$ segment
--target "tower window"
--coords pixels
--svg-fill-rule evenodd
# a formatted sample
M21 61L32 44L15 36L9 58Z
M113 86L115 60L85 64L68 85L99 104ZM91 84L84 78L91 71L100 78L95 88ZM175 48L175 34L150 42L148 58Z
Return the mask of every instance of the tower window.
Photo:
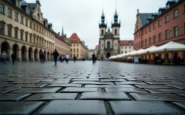
M117 35L117 29L115 29L115 35Z
M110 41L108 41L107 44L107 48L110 48Z
M102 35L104 35L104 31L102 29L101 34Z

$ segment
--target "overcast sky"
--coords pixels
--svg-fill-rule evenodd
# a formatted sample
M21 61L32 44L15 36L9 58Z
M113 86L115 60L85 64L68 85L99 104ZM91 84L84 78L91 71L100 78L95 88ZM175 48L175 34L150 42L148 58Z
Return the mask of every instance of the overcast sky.
M121 40L133 40L134 38L133 34L135 26L137 10L138 8L141 13L150 13L157 12L159 8L160 7L164 7L167 1L168 0L40 0L41 4L41 8L44 18L47 18L49 22L53 24L53 28L56 33L57 31L57 33L62 31L62 26L64 27L64 31L67 35L67 37L71 37L72 33L77 33L81 40L85 41L85 42L89 49L94 49L97 44L98 44L99 40L99 24L101 17L102 11L104 11L108 27L111 27L111 22L113 21L113 17L115 12L115 9L117 9L119 15L119 19L121 22L121 27L120 36ZM37 0L24 0L29 3L33 3Z

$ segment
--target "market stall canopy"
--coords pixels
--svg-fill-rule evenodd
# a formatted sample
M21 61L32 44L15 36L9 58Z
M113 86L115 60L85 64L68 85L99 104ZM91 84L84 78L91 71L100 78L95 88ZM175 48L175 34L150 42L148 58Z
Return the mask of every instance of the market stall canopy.
M149 53L152 49L153 50L157 48L156 46L152 46L148 48L137 53L140 55Z
M171 41L172 42L168 42L168 43L161 46L153 49L148 52L153 53L154 53L166 51L185 51L185 45Z

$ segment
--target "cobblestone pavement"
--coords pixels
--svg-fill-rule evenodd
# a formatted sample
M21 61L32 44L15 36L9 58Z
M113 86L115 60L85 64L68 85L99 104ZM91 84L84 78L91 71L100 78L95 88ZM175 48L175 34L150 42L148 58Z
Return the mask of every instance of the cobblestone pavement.
M0 114L4 115L7 114L26 114L35 115L39 114L43 115L48 114L52 115L59 114L96 115L106 115L104 114L113 115L150 115L148 114L157 115L185 115L185 67L176 66L167 66L145 65L130 64L111 62L97 62L94 66L89 60L84 62L69 62L69 64L63 63L59 63L55 68L54 63L50 62L43 64L34 62L18 63L15 65L10 64L4 65L0 64Z

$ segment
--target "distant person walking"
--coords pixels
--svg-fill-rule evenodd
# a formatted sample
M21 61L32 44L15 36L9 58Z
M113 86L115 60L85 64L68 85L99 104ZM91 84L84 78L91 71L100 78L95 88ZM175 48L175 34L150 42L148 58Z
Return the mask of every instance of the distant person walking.
M54 60L55 62L55 67L57 64L57 59L59 55L57 50L55 48L55 51L53 53Z
M76 58L77 59L75 55L73 59L74 61L75 62L76 62Z
M5 51L3 51L2 56L3 64L6 64L7 55Z
M15 52L13 52L11 56L13 65L15 64L16 56Z
M69 60L69 56L67 52L66 57L66 62L67 64Z
M92 59L93 64L95 64L96 60L96 57L94 53L93 52Z

